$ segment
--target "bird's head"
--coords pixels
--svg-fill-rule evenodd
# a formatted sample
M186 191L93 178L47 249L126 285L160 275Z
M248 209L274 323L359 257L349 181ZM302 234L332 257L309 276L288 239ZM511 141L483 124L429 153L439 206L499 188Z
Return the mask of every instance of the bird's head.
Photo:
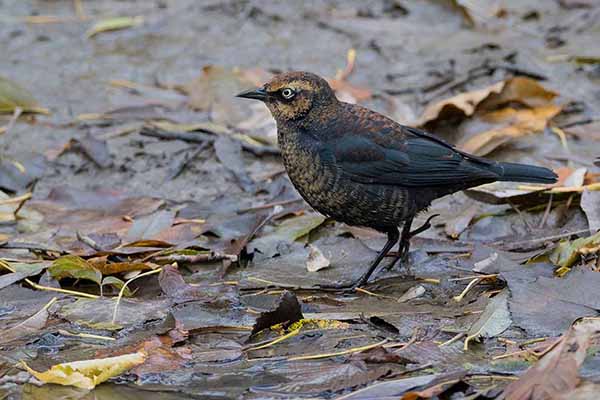
M262 100L269 109L277 122L288 122L298 120L307 116L312 110L329 105L337 101L333 91L324 79L314 74L305 72L289 72L277 75L274 77L262 87L243 92L237 95L237 97Z

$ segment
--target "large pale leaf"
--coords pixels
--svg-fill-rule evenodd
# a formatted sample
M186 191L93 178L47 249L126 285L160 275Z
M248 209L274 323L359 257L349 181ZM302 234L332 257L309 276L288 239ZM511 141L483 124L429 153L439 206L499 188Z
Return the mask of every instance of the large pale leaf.
M53 383L68 386L73 386L85 389L92 389L97 385L113 377L117 376L134 367L143 363L147 356L144 352L139 352L120 356L98 359L85 360L59 364L53 366L48 370L44 372L38 372L30 368L24 361L20 363L25 369L39 380L45 383Z
M508 307L508 290L505 289L489 301L484 311L476 322L469 329L467 338L465 342L465 347L467 347L470 340L474 340L480 338L489 338L494 337L500 334L510 327L511 323L510 313Z

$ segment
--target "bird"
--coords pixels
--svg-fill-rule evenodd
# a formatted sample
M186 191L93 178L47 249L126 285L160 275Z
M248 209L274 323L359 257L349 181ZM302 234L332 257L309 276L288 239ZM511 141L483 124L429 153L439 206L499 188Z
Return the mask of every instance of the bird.
M440 138L423 130L403 125L373 110L338 100L333 90L324 78L309 72L294 71L278 74L261 87L238 93L237 97L262 101L276 120L278 141L284 166L293 186L310 206L321 214L348 225L372 228L387 235L387 241L364 274L354 284L338 286L355 288L366 284L377 267L397 242L399 251L391 266L400 259L406 262L412 237L431 227L431 217L421 226L411 231L414 216L428 208L433 200L469 188L497 181L527 182L548 184L556 182L557 176L551 169L530 165L495 161L466 153Z

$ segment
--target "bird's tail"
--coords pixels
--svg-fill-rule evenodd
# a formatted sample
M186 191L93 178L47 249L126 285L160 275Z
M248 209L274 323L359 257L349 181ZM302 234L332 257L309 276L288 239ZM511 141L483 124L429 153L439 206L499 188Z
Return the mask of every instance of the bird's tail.
M558 176L553 171L547 168L515 163L500 162L494 165L493 170L499 175L497 180L502 181L526 182L533 183L556 183Z

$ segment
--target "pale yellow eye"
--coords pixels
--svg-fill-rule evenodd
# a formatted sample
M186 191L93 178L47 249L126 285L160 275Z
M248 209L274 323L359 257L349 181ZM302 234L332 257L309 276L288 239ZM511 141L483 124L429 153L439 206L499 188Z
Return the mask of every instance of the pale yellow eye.
M294 90L290 88L285 88L281 90L281 94L284 99L291 99L295 94Z

